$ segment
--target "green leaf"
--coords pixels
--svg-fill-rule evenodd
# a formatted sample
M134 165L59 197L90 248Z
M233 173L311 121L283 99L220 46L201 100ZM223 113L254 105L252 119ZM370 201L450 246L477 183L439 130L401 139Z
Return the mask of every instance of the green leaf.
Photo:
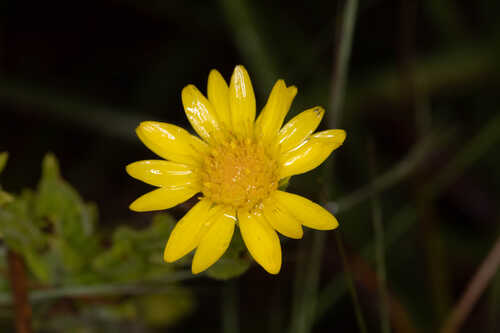
M53 238L50 242L53 250L57 253L64 268L68 272L73 273L77 273L83 270L86 263L87 258L80 253L69 244L65 239L61 238Z
M166 242L175 223L174 219L167 214L162 213L155 215L151 224L148 228L137 230L123 226L118 228L113 235L113 244L111 248L97 256L93 261L92 266L95 271L98 272L108 279L116 279L122 281L128 281L142 279L150 279L159 278L172 271L172 265L168 265L163 262L163 250Z
M33 274L41 281L45 283L49 283L51 275L51 269L48 263L43 257L29 249L26 249L23 253L24 258L28 267Z
M14 197L8 193L4 191L0 190L0 207L1 207L5 204L13 201L14 199Z
M237 277L245 273L250 266L251 262L247 254L246 248L238 228L237 227L232 241L227 251L217 262L206 271L206 274L210 277L220 280L226 280Z
M21 197L3 205L0 209L0 232L8 246L19 253L23 253L28 250L34 250L41 249L46 243L45 237L38 228L30 213L30 207L29 196Z
M56 158L51 154L47 154L44 159L42 165L42 177L38 187L35 211L37 217L43 219L47 219L53 224L56 235L65 239L70 246L76 250L91 254L89 243L89 239L93 237L97 217L97 213L94 206L85 204L77 192L60 176L59 167Z
M5 167L7 163L8 159L8 152L1 152L0 155L0 174L1 174Z

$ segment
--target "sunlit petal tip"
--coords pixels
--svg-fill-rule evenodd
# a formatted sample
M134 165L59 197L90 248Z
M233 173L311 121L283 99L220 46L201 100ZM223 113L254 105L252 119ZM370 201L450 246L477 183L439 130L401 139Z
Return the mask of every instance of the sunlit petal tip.
M303 231L302 227L300 223L295 217L290 214L287 209L282 206L278 203L274 193L264 204L263 211L263 215L266 221L277 231L281 234L289 238L297 239L301 239L303 236Z
M287 88L288 92L288 93L292 98L296 96L298 91L297 87L293 85Z
M281 267L282 261L281 247L279 238L276 232L269 224L264 217L258 214L252 214L244 210L238 212L239 227L242 237L250 253L257 263L259 263L265 270L271 274L275 274L279 273Z
M304 173L316 168L325 161L328 156L344 142L346 135L344 130L328 130L319 132L311 136L296 148L284 153L280 157L281 161L280 178L291 176Z
M167 246L165 246L163 257L164 261L168 263L176 262L175 261L179 259L174 257L173 257L170 252L167 251Z
M211 203L206 200L201 200L182 217L177 223L171 233L166 245L164 252L164 260L167 262L173 262L183 257L197 247L201 238L205 233L209 225Z
M226 210L221 210L213 217L213 221L209 228L202 237L196 250L191 266L193 274L197 274L207 269L215 263L225 252L229 246L234 232L235 224L235 218L233 214Z
M312 136L316 138L329 140L337 143L340 145L345 141L346 137L346 131L341 129L330 129L332 130L328 130L316 133L316 134Z
M336 218L327 210L321 206L301 196L289 192L277 191L275 197L279 204L286 208L288 212L298 220L305 226L311 228L319 230L332 230L338 227L339 224Z
M243 66L239 65L235 67L232 75L229 88L229 103L231 112L232 130L237 134L241 136L248 137L252 133L256 112L256 102L253 87L249 76L246 70Z
M311 110L317 115L315 116L319 117L321 120L325 112L325 109L323 107L319 106L316 107Z
M201 153L208 151L208 145L200 139L192 135L184 129L175 125L167 123L151 121L144 121L137 127L136 132L140 140L152 151L163 158L169 160L190 165L198 165Z
M196 173L194 169L184 164L161 160L142 160L127 165L126 170L129 175L134 178L142 181L148 184L158 187L171 187L188 186L200 189L200 185Z
M126 173L132 177L136 178L132 175L133 170L132 172L132 170L133 166L132 166L135 162L128 164L125 168Z
M256 120L255 133L257 138L258 138L267 144L275 144L279 131L290 108L297 91L296 87L293 86L287 87L284 80L280 79L275 84L272 89L266 104Z
M191 266L191 270L192 274L194 274L195 275L200 273L204 271L206 269L201 269L203 268L199 265L195 265L194 262L193 262Z
M281 146L281 151L286 152L294 149L302 144L314 131L319 125L325 112L324 108L317 106L300 113L283 126L280 131L278 136L278 140Z
M199 136L209 142L215 138L220 132L220 125L214 108L210 102L194 85L190 84L183 88L181 93L181 97L185 112L188 119L192 126Z
M229 103L229 89L228 85L222 75L216 70L212 69L209 74L207 86L207 95L208 99L215 109L218 118L222 124L227 129L231 128L231 115Z

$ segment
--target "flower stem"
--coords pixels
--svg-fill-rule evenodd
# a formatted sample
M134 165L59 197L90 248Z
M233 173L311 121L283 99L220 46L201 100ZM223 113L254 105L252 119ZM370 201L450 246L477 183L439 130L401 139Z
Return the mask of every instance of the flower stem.
M227 333L239 333L238 316L238 297L237 292L238 292L236 279L230 281L226 282L222 288L222 312L222 318L223 328L222 332Z

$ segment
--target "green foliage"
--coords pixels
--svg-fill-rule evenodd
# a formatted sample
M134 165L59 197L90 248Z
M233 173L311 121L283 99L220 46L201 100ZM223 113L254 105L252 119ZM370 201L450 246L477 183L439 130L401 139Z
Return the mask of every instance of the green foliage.
M92 266L94 270L109 279L117 281L131 281L141 279L155 279L167 274L173 270L173 266L165 264L163 262L162 256L165 243L169 236L175 222L168 214L157 214L154 218L150 227L142 230L135 230L128 227L120 227L113 233L113 245L107 250L98 255L93 261Z
M155 326L160 326L177 322L187 314L193 312L195 304L193 295L188 289L180 289L178 288L167 293L151 294L142 296L133 300L133 306L140 318L142 318L149 324Z
M73 187L61 177L58 162L52 154L47 154L42 163L42 174L36 191L25 190L19 195L12 195L0 189L0 234L8 248L22 255L34 280L46 286L67 288L88 285L110 286L110 290L120 288L120 283L155 283L164 291L165 285L160 282L174 272L178 266L164 263L162 256L165 244L175 223L171 216L157 213L148 227L138 230L123 226L116 229L110 237L99 233L97 227L97 210L95 205L85 202ZM139 289L139 296L129 298L110 304L107 309L116 314L122 309L129 309L128 314L133 313L147 325L157 325L174 322L190 312L194 307L193 295L186 290L174 286L175 296L168 294L147 295L149 289ZM0 156L0 172L6 164L7 154L3 152ZM8 288L8 283L0 283L0 289ZM81 331L89 331L84 324ZM0 261L0 265L6 265L5 261ZM79 326L76 318L75 327Z

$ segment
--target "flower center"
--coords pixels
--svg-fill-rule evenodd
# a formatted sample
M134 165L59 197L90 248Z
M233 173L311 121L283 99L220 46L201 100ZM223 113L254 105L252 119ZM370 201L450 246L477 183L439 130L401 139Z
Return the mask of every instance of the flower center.
M270 158L263 147L248 139L242 141L236 140L225 142L213 148L204 161L201 172L202 191L204 195L215 203L229 205L238 208L244 207L250 209L266 198L274 191L278 188L278 164L274 159Z

